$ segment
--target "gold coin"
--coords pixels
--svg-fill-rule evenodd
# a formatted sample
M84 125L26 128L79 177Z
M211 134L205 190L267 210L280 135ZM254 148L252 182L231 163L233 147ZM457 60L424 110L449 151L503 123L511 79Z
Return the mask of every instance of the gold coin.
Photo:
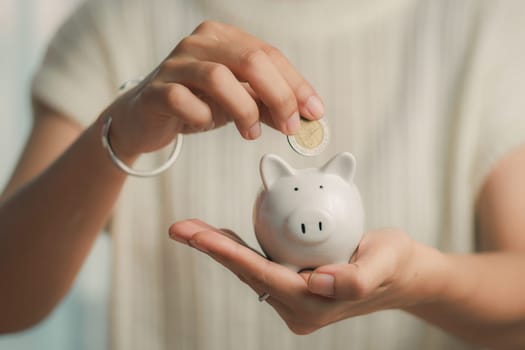
M312 156L320 154L325 148L329 140L329 131L326 122L322 119L312 121L302 118L300 119L301 126L298 132L294 135L289 135L287 138L290 145L297 153L307 156Z

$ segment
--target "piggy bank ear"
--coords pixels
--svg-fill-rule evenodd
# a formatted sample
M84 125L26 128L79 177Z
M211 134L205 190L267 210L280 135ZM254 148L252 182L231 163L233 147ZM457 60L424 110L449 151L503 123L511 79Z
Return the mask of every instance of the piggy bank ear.
M280 178L285 176L289 176L295 174L294 169L289 166L284 160L277 156L272 154L266 154L261 158L260 165L260 172L262 181L265 189L267 190L271 187L274 182Z
M336 155L324 165L321 169L322 173L334 174L339 176L348 182L352 182L355 173L356 163L355 159L353 155L347 152L343 152Z

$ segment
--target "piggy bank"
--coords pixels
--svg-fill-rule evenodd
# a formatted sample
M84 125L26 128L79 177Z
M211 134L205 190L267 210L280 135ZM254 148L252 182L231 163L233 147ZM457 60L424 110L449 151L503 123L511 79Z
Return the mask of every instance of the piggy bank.
M278 156L270 154L264 155L260 162L260 170L263 186L255 202L253 214L254 227L257 240L268 258L296 271L315 268L322 265L337 263L348 263L362 236L364 229L364 210L359 192L353 181L356 163L354 157L349 153L339 153L320 168L294 169Z

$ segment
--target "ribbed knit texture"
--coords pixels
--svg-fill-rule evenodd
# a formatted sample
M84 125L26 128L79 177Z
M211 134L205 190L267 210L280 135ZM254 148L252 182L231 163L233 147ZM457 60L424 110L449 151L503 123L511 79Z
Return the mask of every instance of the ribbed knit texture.
M268 304L258 302L256 293L211 259L169 239L166 230L173 221L196 216L217 226L231 228L256 247L251 222L252 204L260 185L257 162L264 153L276 153L297 167L318 166L339 151L351 151L358 161L356 180L365 204L368 229L390 226L401 227L417 241L448 251L469 252L476 248L473 226L473 203L485 178L498 159L525 140L525 33L520 16L525 8L524 1L436 0L348 0L196 1L174 0L100 0L82 7L57 35L33 84L34 94L58 110L87 126L113 98L120 82L149 73L202 19L215 19L238 25L278 47L315 87L323 98L332 136L328 149L318 158L302 158L291 151L283 135L264 127L262 137L253 143L242 140L233 125L207 133L188 136L179 159L170 171L155 179L129 179L119 201L111 226L115 247L113 279L112 349L256 350L365 349L468 349L472 347L400 311L387 311L343 321L306 336L294 336ZM159 152L145 163L161 162L166 153Z

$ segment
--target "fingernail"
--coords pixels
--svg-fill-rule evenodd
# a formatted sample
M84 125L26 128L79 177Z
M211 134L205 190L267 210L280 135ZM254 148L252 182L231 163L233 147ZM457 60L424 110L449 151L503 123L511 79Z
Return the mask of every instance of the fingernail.
M300 126L300 119L299 114L300 113L296 112L287 120L286 125L286 127L288 134L294 134L299 130Z
M308 283L308 289L313 293L325 296L334 296L335 292L334 291L334 283L335 281L334 276L328 274L318 273L313 273L310 277Z
M188 244L193 248L194 248L206 254L209 254L209 251L203 247L199 245L199 243L195 240L189 240Z
M249 139L253 140L258 138L261 134L261 127L259 122L257 121L256 123L252 125L248 131L248 135Z
M305 107L312 116L318 118L322 117L324 114L324 107L321 101L317 96L313 95L308 98L306 102Z

